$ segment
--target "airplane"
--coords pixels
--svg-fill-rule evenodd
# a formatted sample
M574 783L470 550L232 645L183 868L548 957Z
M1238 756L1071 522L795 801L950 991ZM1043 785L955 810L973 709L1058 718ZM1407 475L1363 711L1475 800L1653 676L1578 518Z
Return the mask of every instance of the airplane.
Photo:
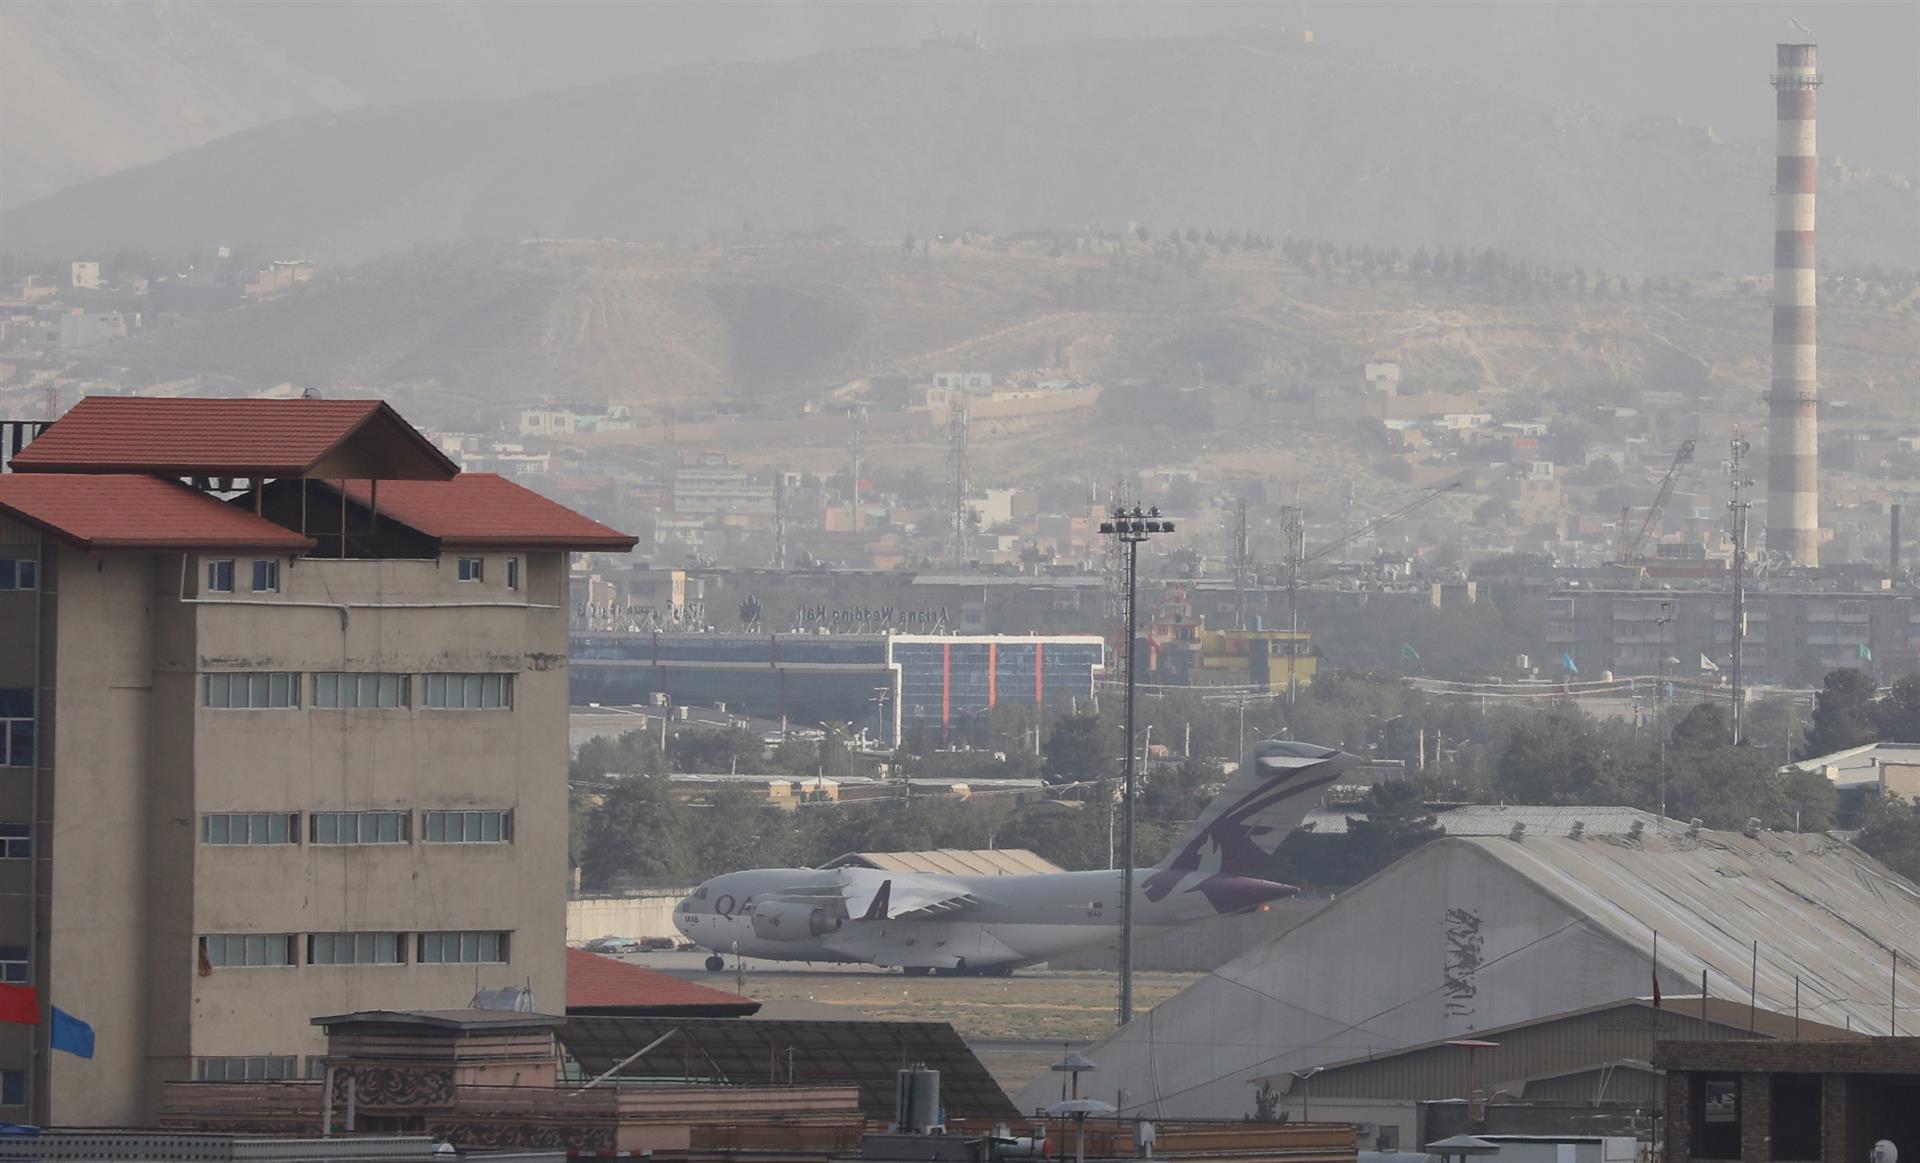
M711 972L725 969L722 953L778 961L858 963L900 968L909 975L1008 975L1017 969L1117 938L1123 877L1115 870L1008 875L954 875L839 868L750 870L724 874L704 882L675 908L675 925L689 942L712 951L704 964ZM1134 873L1135 934L1146 936L1215 916L1251 912L1300 890L1263 877L1274 851L1335 779L1361 761L1339 750L1292 741L1259 742L1178 845L1157 865Z

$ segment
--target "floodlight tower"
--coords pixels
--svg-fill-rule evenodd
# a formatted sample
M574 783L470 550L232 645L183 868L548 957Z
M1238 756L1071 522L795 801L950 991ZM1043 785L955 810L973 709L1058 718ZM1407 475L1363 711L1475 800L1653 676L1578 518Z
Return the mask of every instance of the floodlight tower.
M1117 505L1110 520L1100 523L1099 532L1125 547L1127 558L1126 576L1124 665L1125 683L1125 754L1123 772L1122 849L1120 859L1122 870L1122 929L1119 953L1119 985L1118 1024L1124 1026L1132 1020L1132 965L1135 865L1136 687L1135 649L1138 547L1155 534L1175 532L1175 522L1162 518L1157 507L1144 511L1137 505L1130 511Z

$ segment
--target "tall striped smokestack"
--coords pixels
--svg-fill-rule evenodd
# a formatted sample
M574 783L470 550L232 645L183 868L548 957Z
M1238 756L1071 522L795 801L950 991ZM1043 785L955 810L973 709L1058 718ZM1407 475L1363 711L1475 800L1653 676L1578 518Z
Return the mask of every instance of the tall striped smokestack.
M1776 226L1769 440L1767 547L1788 554L1800 565L1817 566L1819 554L1815 235L1816 103L1818 86L1817 45L1779 43L1773 84L1777 99Z

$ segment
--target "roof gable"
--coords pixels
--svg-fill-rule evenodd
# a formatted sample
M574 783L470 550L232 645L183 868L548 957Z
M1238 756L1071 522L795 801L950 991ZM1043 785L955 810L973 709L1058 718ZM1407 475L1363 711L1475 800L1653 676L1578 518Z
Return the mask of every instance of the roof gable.
M91 396L80 401L9 462L20 473L142 472L184 477L315 477L332 479L447 480L460 471L450 459L381 400L354 400Z
M539 549L629 551L638 540L492 473L464 473L447 481L383 480L376 488L360 478L346 481L347 496L354 502L437 540L443 550L474 549ZM328 481L325 486L337 494L337 486Z
M705 1016L750 1015L761 1007L752 999L692 982L683 981L668 974L579 949L569 948L566 953L566 1008L571 1014L583 1011L641 1013L696 1012Z
M176 482L139 474L87 474L83 476L0 473L0 512L78 548L89 551L252 550L297 553L314 547L314 540Z

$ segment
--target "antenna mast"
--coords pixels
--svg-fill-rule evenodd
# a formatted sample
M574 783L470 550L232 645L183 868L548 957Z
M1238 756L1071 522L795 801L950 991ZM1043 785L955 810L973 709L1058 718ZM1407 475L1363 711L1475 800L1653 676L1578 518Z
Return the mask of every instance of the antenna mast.
M1736 747L1742 740L1744 685L1742 663L1742 647L1746 630L1745 587L1747 516L1750 503L1744 498L1743 491L1755 483L1744 475L1743 458L1752 446L1736 432L1730 443L1729 473L1731 477L1732 499L1728 506L1733 547L1732 570L1732 615L1730 663L1732 703L1731 714L1731 737Z
M1243 495L1236 498L1233 563L1235 594L1234 623L1236 630L1245 630L1247 626L1246 612L1250 565L1247 497Z
M962 569L970 558L970 538L968 500L970 492L969 437L969 415L964 401L950 401L948 430L949 518L951 523L950 554L953 567Z

